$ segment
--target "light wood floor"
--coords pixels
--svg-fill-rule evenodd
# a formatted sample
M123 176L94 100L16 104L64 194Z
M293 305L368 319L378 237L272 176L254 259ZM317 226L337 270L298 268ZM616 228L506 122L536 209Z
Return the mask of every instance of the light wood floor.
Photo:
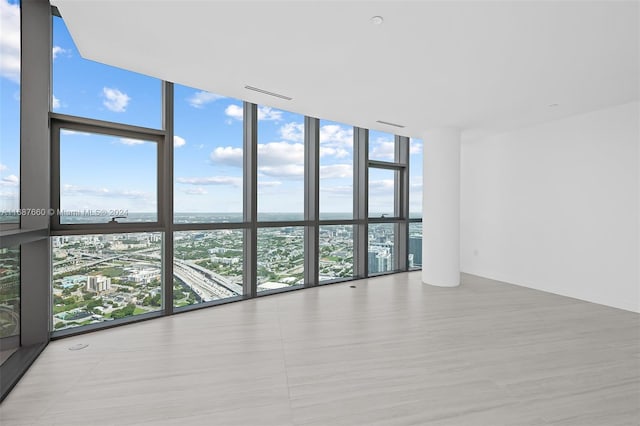
M0 407L1 426L36 425L341 425L534 426L543 425L608 426L640 424L640 315L467 275L459 288L439 288L422 285L419 271L299 291L236 303L52 342ZM68 348L78 342L90 345L86 349L71 352Z

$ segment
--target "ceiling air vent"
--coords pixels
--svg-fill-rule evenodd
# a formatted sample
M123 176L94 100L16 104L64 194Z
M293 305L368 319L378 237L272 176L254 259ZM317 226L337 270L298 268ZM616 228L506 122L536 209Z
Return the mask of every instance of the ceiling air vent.
M291 97L272 92L262 89L251 86L245 85L245 89L251 90L257 92L276 97L290 101L292 99Z
M382 124L396 127L400 128L404 128L406 126L402 125L393 123L379 120L378 120L375 122Z

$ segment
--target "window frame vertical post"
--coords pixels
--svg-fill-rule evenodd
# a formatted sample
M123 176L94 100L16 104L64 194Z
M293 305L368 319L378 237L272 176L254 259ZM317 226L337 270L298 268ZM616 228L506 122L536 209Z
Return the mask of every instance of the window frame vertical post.
M354 237L354 278L364 278L368 276L368 228L367 224L368 218L368 138L368 129L353 127L354 143L353 147L354 153L353 162L353 199L354 205L353 209L355 222Z
M165 315L173 315L173 265L174 249L173 244L174 238L173 234L174 210L173 182L174 146L173 140L174 136L174 87L172 82L162 81L162 102L163 114L162 119L165 136L162 153L158 156L162 163L158 165L158 177L161 184L159 189L163 190L158 195L159 207L158 211L160 224L164 227L162 246L163 268L163 291L164 295L163 306Z
M243 196L243 220L245 224L244 232L243 257L243 296L252 298L257 296L257 130L258 123L257 116L257 105L249 102L243 102L243 179L244 183Z
M307 223L304 229L304 285L307 287L317 286L319 281L319 165L319 119L306 116L304 118L304 196L304 219Z
M49 115L51 98L52 28L51 8L48 1L21 1L21 62L20 103L20 208L49 213L51 197L51 187ZM51 303L50 281L51 277L50 242L48 238L21 245L21 345L25 346L47 342L49 338ZM20 216L20 229L25 230L49 230L49 214Z

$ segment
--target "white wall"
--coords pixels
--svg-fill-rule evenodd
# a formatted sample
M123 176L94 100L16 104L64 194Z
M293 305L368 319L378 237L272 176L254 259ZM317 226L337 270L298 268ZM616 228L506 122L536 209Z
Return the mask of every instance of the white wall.
M635 102L497 135L486 136L475 140L463 140L461 167L461 270L465 272L640 313L640 117L639 104Z

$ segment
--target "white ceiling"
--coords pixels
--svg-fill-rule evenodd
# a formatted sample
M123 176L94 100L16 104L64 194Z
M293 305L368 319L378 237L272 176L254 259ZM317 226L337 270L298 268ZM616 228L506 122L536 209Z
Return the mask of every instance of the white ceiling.
M453 126L477 132L506 130L639 99L640 52L639 1L322 1L54 0L67 24L81 54L87 58L227 96L354 125L388 131L397 129L375 123L380 120L407 125L399 134L419 137L425 129L436 126ZM246 84L293 97L291 102L245 90ZM369 21L373 15L384 16L384 24L376 26Z

